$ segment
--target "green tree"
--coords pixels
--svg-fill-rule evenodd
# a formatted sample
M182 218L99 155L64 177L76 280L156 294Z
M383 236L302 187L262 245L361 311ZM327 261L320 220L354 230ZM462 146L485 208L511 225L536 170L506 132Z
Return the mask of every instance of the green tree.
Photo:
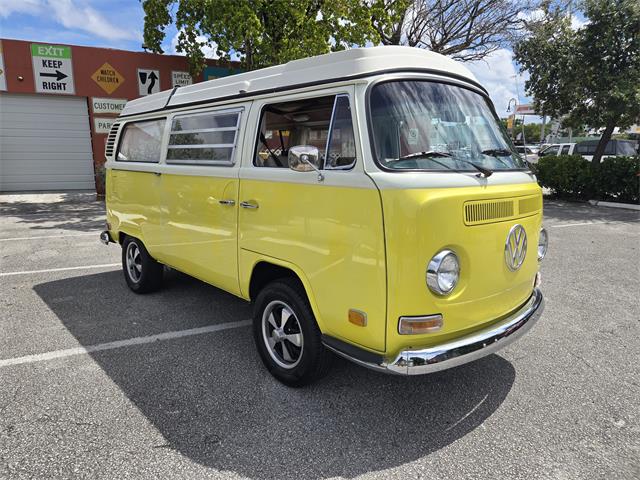
M593 158L592 168L597 169L606 146L615 127L626 128L635 122L640 116L640 4L637 0L584 0L581 5L588 24L577 30L572 30L569 17L545 7L544 18L529 25L531 35L516 44L514 52L521 71L527 71L530 77L525 86L528 93L534 97L534 109L556 118L564 118L564 125L587 125L604 130Z
M147 48L156 53L163 53L161 45L168 25L174 22L179 32L177 50L186 54L189 60L192 75L198 73L204 66L203 45L215 46L218 56L224 60L231 60L233 53L239 56L245 69L251 70L283 63L295 59L322 54L362 44L378 37L371 26L370 13L366 5L359 0L143 0L143 7L145 12L144 39ZM388 19L389 12L378 12L383 18Z

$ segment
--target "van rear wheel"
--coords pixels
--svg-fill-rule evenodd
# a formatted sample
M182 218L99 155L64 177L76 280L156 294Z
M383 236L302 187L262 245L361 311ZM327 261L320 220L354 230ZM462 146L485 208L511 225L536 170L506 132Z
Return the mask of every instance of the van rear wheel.
M149 293L157 290L162 286L163 270L163 266L157 262L151 257L141 241L133 237L126 237L122 246L122 262L125 279L130 289L136 293Z
M262 361L271 374L284 384L294 387L304 386L324 376L330 368L334 356L321 344L321 334L303 288L295 280L286 278L269 283L256 298L253 322L254 339Z

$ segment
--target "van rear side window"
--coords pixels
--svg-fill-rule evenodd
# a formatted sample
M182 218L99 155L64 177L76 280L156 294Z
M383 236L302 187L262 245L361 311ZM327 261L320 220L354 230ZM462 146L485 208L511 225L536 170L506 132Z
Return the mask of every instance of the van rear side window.
M166 160L170 164L203 165L215 165L230 166L234 164L234 155L240 119L240 111L211 112L202 114L177 116L173 120L170 134Z
M116 160L123 162L135 162L158 163L161 155L161 143L164 131L165 119L134 122L126 124L122 133Z

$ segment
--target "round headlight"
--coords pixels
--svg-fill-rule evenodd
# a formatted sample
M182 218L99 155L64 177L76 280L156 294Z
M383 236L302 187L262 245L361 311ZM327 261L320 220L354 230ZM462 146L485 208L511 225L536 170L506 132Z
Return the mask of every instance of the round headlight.
M541 261L545 256L547 252L548 244L548 236L547 232L545 228L541 228L538 243L537 251L538 261Z
M428 264L426 276L426 281L428 286L431 291L439 295L446 295L452 292L457 284L459 279L460 268L458 259L454 252L450 250L443 250L435 255Z

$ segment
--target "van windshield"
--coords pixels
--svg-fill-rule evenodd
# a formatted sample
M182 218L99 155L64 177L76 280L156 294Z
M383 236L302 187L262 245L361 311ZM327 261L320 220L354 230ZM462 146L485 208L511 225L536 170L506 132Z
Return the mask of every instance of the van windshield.
M370 96L369 109L376 160L384 168L394 170L440 171L445 170L474 171L480 168L492 170L515 170L526 169L525 163L516 152L510 140L484 97L468 89L452 85L430 81L408 80L386 82L374 86Z

